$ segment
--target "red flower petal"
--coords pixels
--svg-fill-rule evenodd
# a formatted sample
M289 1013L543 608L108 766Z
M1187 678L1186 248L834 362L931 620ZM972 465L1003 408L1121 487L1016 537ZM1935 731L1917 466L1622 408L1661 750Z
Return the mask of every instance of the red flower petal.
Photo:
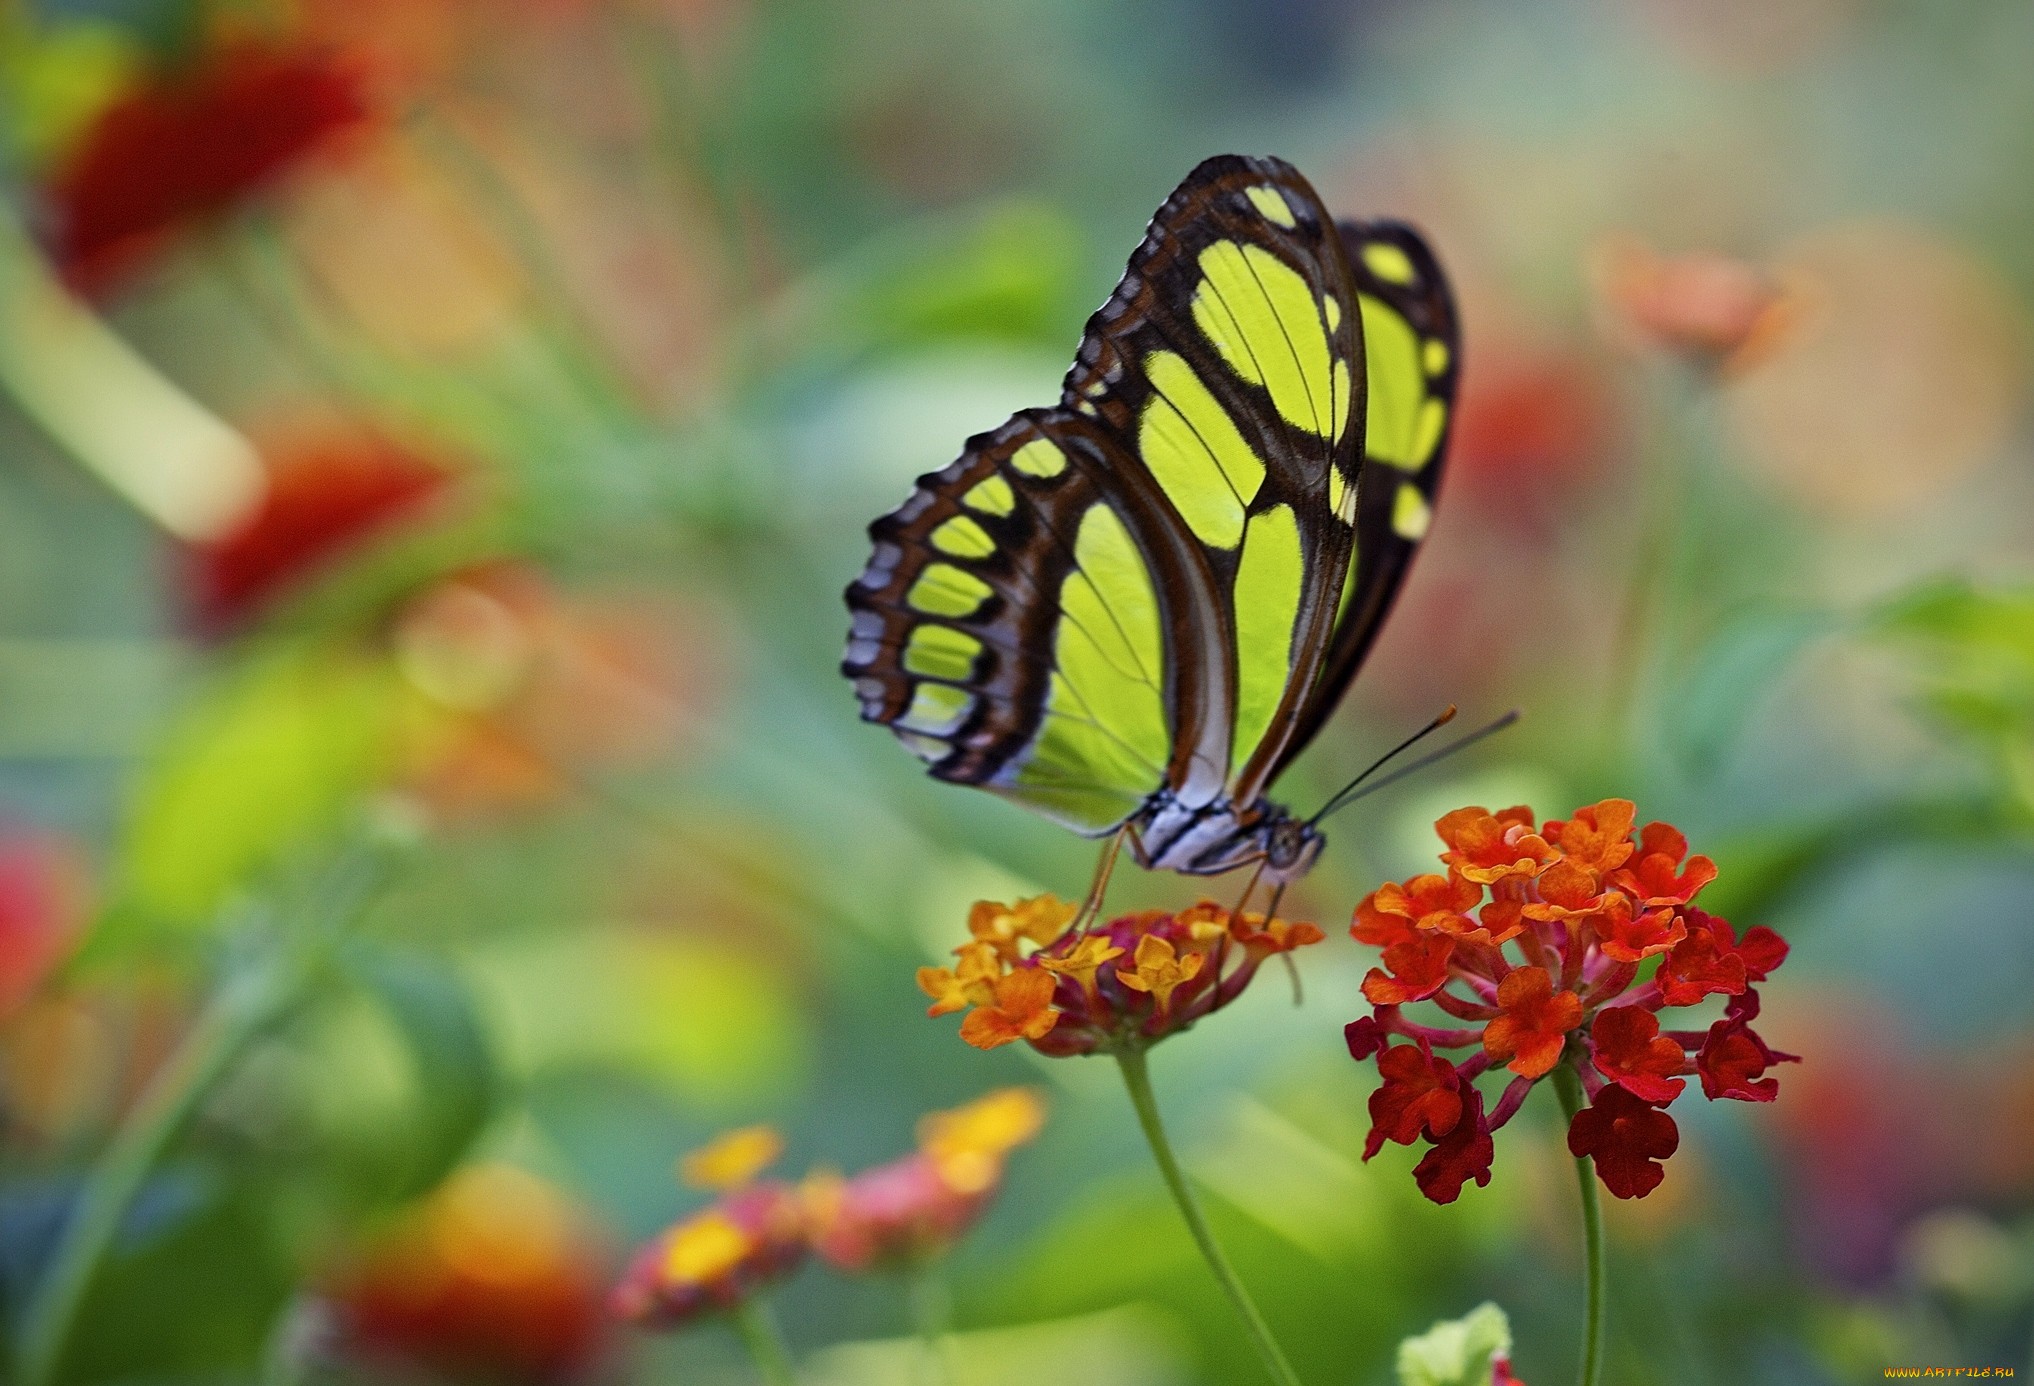
M1579 809L1571 820L1551 821L1542 826L1542 836L1570 861L1602 876L1624 864L1634 850L1630 837L1636 815L1636 806L1630 800L1608 799Z
M413 453L377 440L348 440L310 445L275 462L262 504L233 531L191 552L190 583L200 626L215 632L247 619L291 587L331 566L350 552L416 515L454 486L453 474Z
M1587 921L1604 955L1618 962L1635 963L1673 948L1687 936L1687 926L1668 906L1636 914L1629 898L1613 892L1604 898L1604 909L1588 917Z
M1672 825L1655 822L1644 827L1636 859L1613 876L1613 883L1632 894L1644 905L1684 905L1717 876L1717 869L1711 859L1700 855L1688 861L1684 871L1680 865L1689 848L1685 837Z
M1378 889L1371 898L1377 911L1407 918L1428 928L1445 927L1445 918L1458 918L1481 901L1484 891L1480 885L1451 870L1447 876L1429 873L1414 877L1401 885L1388 883ZM1434 920L1435 915L1444 916L1443 920Z
M1665 1006L1691 1006L1710 994L1738 995L1749 982L1745 963L1728 941L1717 934L1712 925L1719 922L1695 909L1686 913L1687 936L1668 953L1655 978Z
M1601 1180L1616 1198L1638 1198L1654 1190L1665 1176L1662 1162L1678 1149L1678 1129L1672 1118L1615 1083L1600 1090L1591 1106L1577 1113L1570 1127L1567 1143L1572 1154L1591 1159Z
M1772 1050L1748 1024L1760 1012L1757 993L1750 990L1732 1002L1725 1018L1711 1026L1696 1060L1705 1096L1712 1100L1725 1098L1768 1103L1777 1097L1778 1080L1762 1076L1769 1067L1780 1062L1799 1062L1799 1056Z
M1448 965L1456 944L1450 936L1438 934L1422 934L1384 949L1383 961L1388 972L1373 967L1363 982L1363 993L1375 1005L1401 1004L1430 997L1445 985L1449 976Z
M1764 926L1753 926L1741 942L1736 940L1732 926L1726 921L1699 911L1690 911L1691 922L1699 917L1715 934L1722 950L1733 954L1742 960L1748 979L1754 982L1763 981L1783 963L1790 948L1777 933Z
M1594 1067L1643 1101L1663 1105L1675 1099L1685 1088L1685 1080L1675 1076L1686 1061L1682 1047L1672 1039L1661 1037L1657 1016L1637 1006L1627 1005L1599 1011L1591 1027Z
M1471 1178L1480 1187L1488 1186L1495 1147L1485 1120L1481 1095L1472 1084L1462 1084L1460 1117L1415 1166L1414 1177L1423 1195L1438 1204L1453 1203Z
M1410 916L1381 909L1378 904L1379 891L1366 896L1356 906L1350 930L1351 936L1359 942L1383 949L1416 939L1419 933Z
M1368 1059L1385 1048L1389 1042L1389 1034L1374 1017L1363 1017L1344 1025L1345 1041L1352 1058L1360 1062Z
M1563 860L1547 868L1536 881L1541 901L1524 904L1522 911L1527 918L1539 921L1566 919L1587 915L1601 908L1605 902L1595 872L1571 860Z
M1510 1070L1528 1078L1540 1078L1558 1064L1567 1034L1581 1023L1583 1008L1579 997L1572 991L1554 991L1550 975L1545 968L1530 966L1513 969L1499 986L1497 1000L1504 1013L1489 1022L1484 1031L1483 1050L1494 1060L1509 1060Z
M1464 1109L1464 1087L1453 1064L1419 1045L1407 1044L1388 1048L1378 1055L1377 1066L1384 1081L1371 1095L1367 1104L1373 1126L1365 1141L1364 1160L1372 1158L1387 1140L1408 1146L1423 1135L1438 1139L1454 1129Z
M1441 859L1470 882L1488 884L1514 877L1533 877L1558 855L1541 836L1531 831L1531 812L1522 808L1507 809L1493 815L1478 806L1453 811L1435 823L1436 831L1449 848Z

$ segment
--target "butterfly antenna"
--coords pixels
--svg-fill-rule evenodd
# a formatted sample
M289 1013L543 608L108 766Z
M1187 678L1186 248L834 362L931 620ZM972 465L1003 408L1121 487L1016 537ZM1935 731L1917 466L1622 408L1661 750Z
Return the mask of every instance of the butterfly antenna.
M1328 800L1307 822L1308 827L1314 826L1341 805L1349 795L1385 765L1429 735L1453 720L1457 712L1456 706L1451 704L1426 725L1381 756Z
M1364 786L1363 781L1370 772L1336 796L1309 824L1316 823L1328 813L1368 796L1402 780L1513 725L1522 717L1519 709L1513 709L1491 723Z

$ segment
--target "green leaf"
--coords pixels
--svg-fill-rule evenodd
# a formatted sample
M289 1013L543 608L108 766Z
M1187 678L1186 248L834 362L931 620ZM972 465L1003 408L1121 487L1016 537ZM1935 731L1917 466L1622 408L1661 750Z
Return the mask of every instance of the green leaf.
M1839 629L1835 615L1820 611L1765 609L1741 614L1725 626L1698 655L1688 676L1671 696L1671 718L1666 722L1676 756L1686 770L1698 773L1714 771L1741 734L1758 706L1810 644Z
M1873 624L1890 634L1933 638L1964 646L1993 646L2034 664L2034 584L1985 590L1963 579L1933 579L1897 595L1881 606Z
M185 1207L180 1217L127 1244L101 1267L82 1305L63 1360L59 1379L68 1383L250 1380L273 1319L292 1291L297 1271L273 1233L272 1212L255 1193L201 1164L159 1177L158 1184L184 1179L199 1202Z
M1425 1333L1400 1342L1396 1367L1399 1386L1491 1386L1494 1359L1511 1355L1512 1339L1507 1316L1497 1304L1487 1301L1459 1319L1440 1321Z
M1927 686L1927 704L1940 720L1953 729L1986 741L2027 733L2034 725L2034 585L1983 589L1961 580L1936 580L1903 593L1881 608L1874 623L1878 631L1908 647Z
M1065 331L1060 311L1067 283L1076 277L1080 244L1079 235L1065 215L1033 203L1008 203L991 209L932 256L919 260L907 274L882 283L876 319L892 339L913 342L963 336L1038 340L1055 337Z
M375 1000L402 1039L412 1068L415 1122L400 1145L405 1153L394 1175L393 1197L406 1198L430 1189L463 1159L492 1117L500 1095L501 1078L489 1037L466 982L446 964L423 955L359 945L348 949L343 959L347 974Z
M380 782L392 766L405 694L386 663L363 651L329 646L295 646L268 655L203 695L171 730L139 784L122 852L127 906L144 918L185 923L211 914L237 885L343 821L347 808Z
M875 351L916 349L936 343L960 340L1050 344L1057 350L1078 324L1082 306L1069 293L1079 279L1082 243L1077 226L1062 212L1034 202L1011 201L960 217L924 223L871 244L831 272L796 316L800 348L830 360Z

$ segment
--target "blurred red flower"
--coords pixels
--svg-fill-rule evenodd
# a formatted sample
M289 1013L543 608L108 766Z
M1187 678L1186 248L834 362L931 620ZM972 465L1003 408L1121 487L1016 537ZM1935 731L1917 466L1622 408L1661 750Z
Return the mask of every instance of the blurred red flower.
M722 1191L719 1200L679 1221L638 1250L607 1302L613 1315L649 1329L678 1329L707 1315L735 1310L764 1286L797 1270L810 1249L807 1212L799 1190L783 1182L758 1177L782 1154L782 1140L771 1127L750 1127L727 1133L681 1162L688 1183Z
M553 1382L573 1378L591 1365L602 1344L606 1250L588 1215L561 1190L529 1173L500 1164L465 1168L354 1256L330 1279L326 1293L336 1314L341 1349L348 1357L406 1370L507 1382Z
M1740 372L1766 358L1786 333L1796 314L1795 303L1769 276L1748 263L1708 250L1664 256L1634 237L1615 237L1598 246L1593 267L1597 290L1613 332L1727 374Z
M1616 430L1615 407L1597 366L1587 356L1507 349L1503 343L1478 355L1476 369L1467 376L1451 446L1453 475L1498 518L1516 521L1529 516L1543 524L1560 510L1561 498L1596 473Z
M10 1015L26 1002L68 953L84 917L86 906L85 873L77 852L66 840L48 834L0 829L0 1020Z
M410 449L377 437L341 436L294 440L281 446L271 458L268 488L260 504L231 531L190 551L186 581L200 629L216 633L241 625L290 591L334 567L343 558L421 511L453 489L454 472Z
M913 1265L944 1254L977 1222L1000 1188L1008 1152L1034 1138L1044 1122L1044 1105L1037 1092L1026 1087L999 1090L960 1108L934 1114L921 1123L918 1151L847 1178L824 1171L807 1178L803 1191L813 1246L826 1261L849 1272Z
M46 193L53 222L53 252L63 277L82 293L102 293L145 263L179 233L273 186L344 133L364 124L369 108L362 75L334 55L237 42L207 53L186 69L152 73L114 101L88 126L51 174Z
M562 592L533 564L503 560L476 564L444 576L406 601L388 625L391 654L404 680L435 714L406 777L408 786L439 814L462 821L551 803L571 791L587 769L636 764L680 749L709 720L730 661L711 610L668 593L637 588Z
M1678 1143L1677 1125L1662 1111L1699 1075L1705 1097L1767 1102L1778 1094L1768 1069L1796 1057L1773 1050L1749 1027L1760 1011L1754 988L1785 960L1787 945L1768 928L1753 928L1740 940L1727 922L1687 904L1717 873L1670 824L1652 823L1637 831L1633 803L1612 798L1536 827L1530 809L1460 808L1436 822L1450 874L1384 884L1357 905L1350 933L1359 941L1382 947L1384 969L1372 969L1363 985L1374 1012L1344 1028L1352 1058L1376 1061L1382 1081L1371 1097L1366 1161L1388 1142L1433 1144L1414 1172L1422 1191L1437 1202L1453 1201L1466 1181L1488 1182L1492 1132L1506 1124L1538 1081L1566 1064L1593 1102L1573 1118L1568 1136L1572 1153L1592 1159L1603 1182L1619 1198L1641 1197L1656 1188ZM1726 1016L1706 1030L1662 1030L1659 1010L1698 1004L1714 994L1729 998ZM1474 1080L1501 1062L1515 1075L1487 1116ZM1401 1008L1418 999L1466 1026L1441 1028L1412 1021ZM1637 986L1641 961L1659 958L1653 980ZM1459 1064L1433 1051L1477 1049Z

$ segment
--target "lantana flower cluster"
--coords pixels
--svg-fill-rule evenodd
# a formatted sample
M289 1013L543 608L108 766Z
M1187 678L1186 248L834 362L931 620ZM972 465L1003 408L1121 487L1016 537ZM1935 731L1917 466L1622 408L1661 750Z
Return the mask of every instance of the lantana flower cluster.
M1073 929L1076 907L1046 894L1009 905L985 901L975 904L968 919L971 941L958 948L953 968L920 968L917 983L934 1000L927 1013L933 1017L966 1010L960 1036L976 1048L990 1049L1020 1040L1052 1057L1143 1049L1230 1003L1246 988L1265 959L1319 941L1324 934L1314 925L1231 911L1205 900L1177 913L1145 911Z
M852 1272L913 1266L944 1255L981 1216L1001 1186L1007 1154L1034 1138L1043 1125L1046 1110L1036 1090L1008 1087L964 1107L927 1116L919 1123L917 1147L911 1154L848 1177L823 1169L807 1177L801 1191L812 1244L821 1257L838 1269Z
M271 188L371 120L372 105L365 73L323 52L237 42L206 51L178 70L146 73L98 114L53 169L47 194L54 226L53 251L66 280L83 293L100 294L149 261L173 237Z
M861 1273L918 1265L947 1253L980 1218L1000 1188L1008 1154L1037 1136L1046 1116L1043 1101L1033 1088L1006 1088L921 1121L915 1153L851 1176L820 1169L798 1184L760 1177L781 1157L784 1142L774 1129L762 1125L729 1132L681 1162L685 1182L721 1194L713 1204L681 1220L637 1253L610 1299L615 1315L647 1327L673 1330L715 1313L732 1312L768 1285L794 1273L812 1252L842 1272Z
M1516 1113L1533 1087L1563 1064L1572 1067L1590 1101L1569 1124L1570 1152L1592 1160L1601 1182L1620 1198L1642 1197L1659 1185L1680 1137L1667 1108L1696 1079L1705 1097L1769 1103L1779 1088L1768 1069L1797 1057L1772 1050L1755 1032L1759 984L1786 958L1787 946L1772 930L1757 926L1744 933L1690 903L1718 874L1710 858L1690 855L1684 834L1667 823L1649 823L1634 836L1635 804L1610 798L1537 826L1529 808L1461 808L1436 822L1446 872L1384 885L1358 903L1351 933L1384 953L1362 987L1374 1011L1344 1029L1352 1057L1375 1061L1383 1083L1370 1097L1366 1160L1389 1142L1430 1146L1414 1170L1421 1190L1437 1203L1453 1202L1467 1181L1488 1184L1495 1132ZM1726 1000L1724 1016L1701 1028L1662 1028L1662 1011L1699 1005L1715 996ZM1513 1076L1488 1111L1476 1079L1500 1066ZM1418 1024L1403 1008L1421 1001L1439 1009L1457 1025Z
M771 1127L757 1126L729 1132L680 1163L687 1184L721 1193L714 1203L674 1224L636 1254L610 1299L615 1316L650 1327L674 1328L716 1312L731 1312L761 1288L794 1272L810 1252L804 1213L795 1185L759 1176L782 1155L783 1141Z

